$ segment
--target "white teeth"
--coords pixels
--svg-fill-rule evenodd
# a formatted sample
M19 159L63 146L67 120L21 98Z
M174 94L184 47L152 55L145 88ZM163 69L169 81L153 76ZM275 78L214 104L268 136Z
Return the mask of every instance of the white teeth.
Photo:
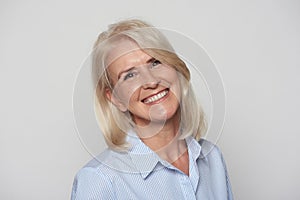
M151 103L160 99L164 97L168 92L168 90L165 90L161 92L160 93L153 96L144 100L144 103Z

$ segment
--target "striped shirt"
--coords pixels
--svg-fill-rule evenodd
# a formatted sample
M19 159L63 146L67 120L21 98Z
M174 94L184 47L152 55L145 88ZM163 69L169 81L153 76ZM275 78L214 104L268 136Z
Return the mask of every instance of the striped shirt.
M205 200L231 200L233 198L224 159L218 147L206 140L201 139L198 143L193 137L188 137L186 140L189 158L189 175L187 175L169 163L162 159L139 139L135 139L134 144L128 152L124 153L118 152L108 149L92 160L78 172L74 180L71 198L73 200L108 199L126 199L151 200L155 199L164 200L194 200L198 199Z

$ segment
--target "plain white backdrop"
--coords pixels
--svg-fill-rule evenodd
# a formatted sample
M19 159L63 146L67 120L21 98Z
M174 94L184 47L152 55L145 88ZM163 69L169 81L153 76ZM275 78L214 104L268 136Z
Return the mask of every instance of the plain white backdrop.
M226 160L235 198L244 200L287 199L300 199L300 155L300 129L299 125L300 99L300 58L300 2L295 0L266 0L246 1L242 0L181 1L177 0L167 1L140 1L136 0L120 1L78 1L64 0L40 1L36 0L18 1L1 0L0 5L0 85L1 92L0 117L0 199L23 199L38 200L69 199L74 175L91 157L81 143L76 132L72 108L72 95L74 82L81 64L90 51L98 33L104 30L107 25L121 19L136 17L146 20L155 25L178 31L192 38L204 47L218 67L223 78L227 95L227 112L225 126L218 144L221 148Z

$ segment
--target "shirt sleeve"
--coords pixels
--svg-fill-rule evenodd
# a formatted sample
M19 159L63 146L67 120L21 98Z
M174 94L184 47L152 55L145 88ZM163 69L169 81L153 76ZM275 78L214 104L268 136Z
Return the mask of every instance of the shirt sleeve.
M71 200L86 200L107 199L115 199L113 190L112 183L107 176L106 176L100 171L96 168L86 167L87 168L82 168L77 174L74 179L72 191L71 196Z
M209 199L207 196L207 199L233 200L234 198L232 192L228 174L227 169L223 155L219 148L214 144L208 141L204 140L201 143L203 156L201 160L202 164L202 187L205 188L205 187L209 188L202 193L206 194L210 194ZM209 185L209 187L206 186ZM201 185L201 180L200 183Z
M223 165L225 172L226 183L227 191L227 198L228 200L232 200L234 199L233 196L231 186L229 179L229 177L225 161L222 153L221 152L221 157Z

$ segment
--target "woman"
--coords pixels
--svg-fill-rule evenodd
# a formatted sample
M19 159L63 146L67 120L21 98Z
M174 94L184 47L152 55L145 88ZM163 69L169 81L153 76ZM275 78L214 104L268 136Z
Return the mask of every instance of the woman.
M93 57L93 73L96 89L95 107L98 120L108 146L106 150L80 170L75 178L72 193L72 199L222 199L233 199L224 160L218 148L209 142L200 138L205 130L205 124L204 115L196 100L190 84L190 73L185 63L177 56L169 42L158 29L140 20L125 20L110 26L108 30L100 34L94 46Z

